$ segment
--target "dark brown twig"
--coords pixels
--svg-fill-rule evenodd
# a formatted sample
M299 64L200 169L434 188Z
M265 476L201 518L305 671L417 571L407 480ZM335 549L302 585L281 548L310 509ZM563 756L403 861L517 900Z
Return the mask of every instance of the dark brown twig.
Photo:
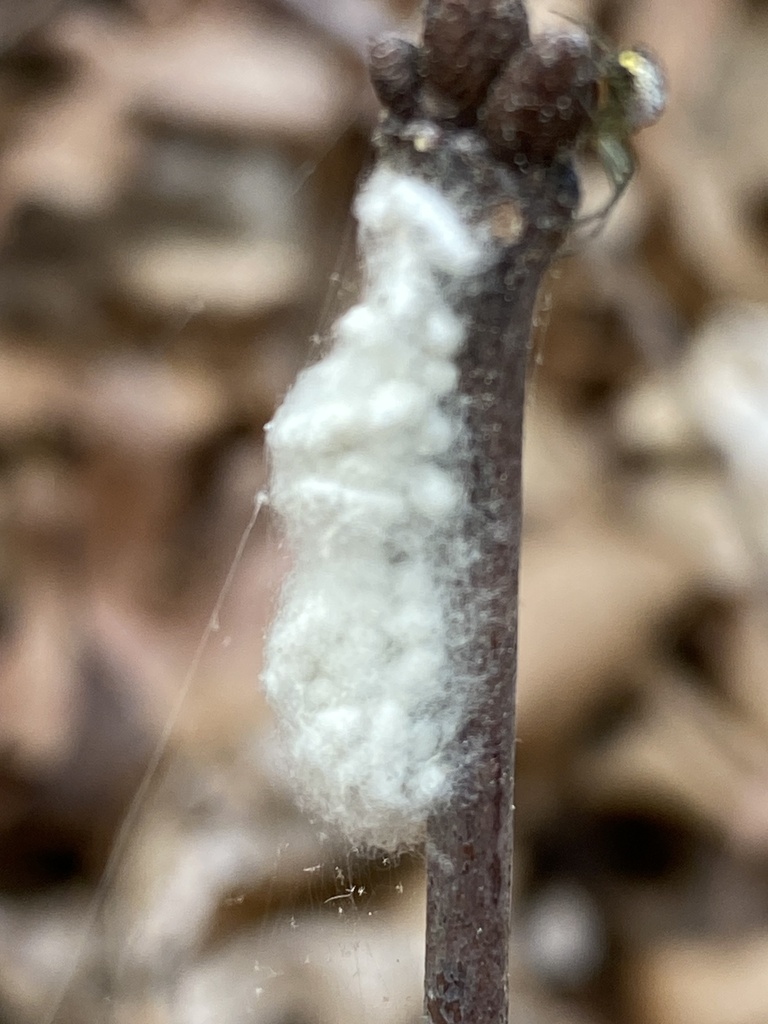
M569 228L579 198L570 158L596 107L599 72L588 38L574 33L531 42L521 0L427 0L423 46L389 38L371 50L372 78L387 112L378 135L379 158L442 189L470 223L487 225L494 253L493 265L448 297L470 326L460 365L461 387L470 442L467 474L472 506L469 528L478 556L470 581L456 581L457 588L469 587L480 606L474 640L456 670L480 679L455 755L462 768L449 803L431 815L427 840L428 895L425 1003L432 1024L504 1024L507 1020L512 847L518 571L521 521L521 468L524 391L533 312L541 280Z

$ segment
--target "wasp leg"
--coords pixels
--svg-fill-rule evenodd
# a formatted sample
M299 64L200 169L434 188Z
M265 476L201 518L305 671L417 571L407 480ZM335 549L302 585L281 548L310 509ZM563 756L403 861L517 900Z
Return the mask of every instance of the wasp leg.
M612 195L600 209L578 220L575 225L580 228L597 222L597 231L601 227L604 220L613 209L624 193L632 178L635 170L635 160L631 149L627 141L619 136L605 134L598 136L595 144L596 150L606 176L610 181L613 191Z

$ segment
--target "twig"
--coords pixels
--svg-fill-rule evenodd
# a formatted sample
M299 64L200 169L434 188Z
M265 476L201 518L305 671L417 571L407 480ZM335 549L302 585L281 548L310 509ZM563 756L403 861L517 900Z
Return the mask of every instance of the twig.
M469 325L460 365L460 385L469 444L466 470L472 511L465 526L477 555L468 580L454 583L481 596L472 643L459 655L467 664L453 667L478 680L455 753L462 770L449 799L429 818L427 840L428 899L425 1004L432 1024L503 1024L507 1021L512 847L518 575L521 517L521 473L524 390L533 312L541 279L569 228L579 195L569 158L594 109L598 71L588 39L577 33L530 42L522 3L491 0L429 0L421 51L399 40L385 39L372 49L372 78L389 113L379 132L379 159L438 186L469 222L486 226L494 259L482 273L453 287L450 300Z
M513 769L524 390L534 305L542 277L570 228L579 195L571 157L587 137L594 142L619 195L633 167L625 143L632 131L656 117L663 102L662 76L648 54L626 50L610 59L577 27L531 41L522 0L427 0L422 45L387 36L371 50L371 77L385 111L375 138L379 161L355 203L367 273L361 302L335 325L335 343L321 362L305 369L268 428L272 507L280 514L295 561L266 648L264 684L284 728L292 773L309 810L357 845L401 849L421 839L427 817L428 892L426 1006L432 1024L507 1024L511 885Z

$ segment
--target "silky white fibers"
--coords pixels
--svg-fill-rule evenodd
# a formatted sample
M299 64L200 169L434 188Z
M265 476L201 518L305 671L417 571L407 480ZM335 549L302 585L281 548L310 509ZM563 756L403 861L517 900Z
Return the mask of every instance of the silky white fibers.
M456 361L465 339L465 325L446 302L445 287L482 269L485 248L480 230L468 227L448 200L432 186L382 167L373 174L355 204L368 281L362 301L335 324L333 348L321 361L304 370L266 430L271 461L270 501L280 516L295 564L267 643L264 683L285 735L290 769L309 812L341 829L352 842L396 850L419 839L426 815L450 790L457 752L451 749L467 701L468 673L457 666L455 652L466 650L472 618L461 584L473 559L465 528L468 508L463 476L467 456Z

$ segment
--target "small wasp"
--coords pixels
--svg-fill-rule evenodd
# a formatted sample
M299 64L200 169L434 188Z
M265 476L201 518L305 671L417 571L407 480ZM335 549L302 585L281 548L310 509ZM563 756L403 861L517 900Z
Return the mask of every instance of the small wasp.
M587 146L593 148L613 188L613 194L602 208L589 216L587 220L601 219L607 215L624 193L634 173L635 163L630 139L638 131L652 125L660 118L666 104L666 82L664 74L656 58L645 48L639 46L614 53L605 50L600 58L601 76L598 80L597 108L593 118L591 134L585 139Z

